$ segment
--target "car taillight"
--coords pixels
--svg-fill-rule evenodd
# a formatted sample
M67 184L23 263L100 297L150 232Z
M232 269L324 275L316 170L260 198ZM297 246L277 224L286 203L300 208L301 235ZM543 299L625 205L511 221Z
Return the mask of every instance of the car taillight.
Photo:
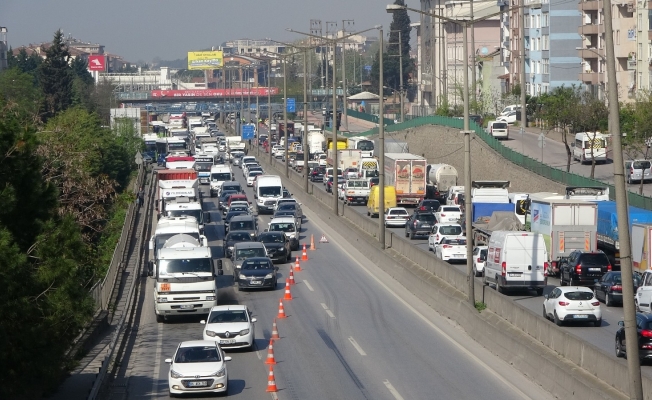
M599 306L600 304L600 302L598 301L590 303L593 305L591 306Z
M426 209L425 206L421 206L420 209L421 210L425 210Z
M557 261L552 261L552 266L553 268L557 267Z
M612 266L609 264L607 267L607 271L612 271Z
M561 306L567 306L571 303L563 301L559 301L558 304Z
M652 338L652 330L641 330L641 336L648 338Z
M581 274L582 270L581 265L579 264L575 266L575 273L577 274Z
M443 245L443 248L452 248L452 246L450 245Z
M418 222L416 221L414 221L413 224L413 225L416 229Z
M505 276L506 274L506 262L503 261L501 265L502 271L502 276Z
M612 291L622 291L622 286L620 285L612 285L611 288Z
M445 217L447 215L443 213L439 215L442 217Z
M477 258L477 262L480 263L482 262L481 258Z

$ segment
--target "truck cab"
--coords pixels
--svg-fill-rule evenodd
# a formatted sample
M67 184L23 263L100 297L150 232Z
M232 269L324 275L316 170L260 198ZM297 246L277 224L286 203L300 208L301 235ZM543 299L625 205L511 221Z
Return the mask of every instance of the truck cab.
M210 214L202 211L201 204L197 201L192 200L186 197L178 197L178 198L165 202L165 217L177 217L188 216L193 217L198 221L200 232L204 233L204 224L210 222Z
M636 309L641 312L648 313L652 312L652 270L646 270L641 274L640 287L636 290L635 301Z

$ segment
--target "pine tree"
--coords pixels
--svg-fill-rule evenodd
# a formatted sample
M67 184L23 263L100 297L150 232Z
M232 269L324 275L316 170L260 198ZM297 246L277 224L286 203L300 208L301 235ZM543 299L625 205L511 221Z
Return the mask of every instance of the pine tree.
M44 119L46 120L54 116L60 111L67 109L72 104L73 98L73 85L74 75L72 69L69 64L70 56L67 46L64 41L63 32L60 30L55 33L54 38L50 47L45 50L46 58L41 65L39 69L39 81L44 94Z

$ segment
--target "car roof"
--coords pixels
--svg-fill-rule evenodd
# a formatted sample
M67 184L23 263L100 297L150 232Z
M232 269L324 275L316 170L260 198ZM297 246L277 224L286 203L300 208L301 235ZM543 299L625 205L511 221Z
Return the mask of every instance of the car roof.
M252 220L254 217L252 215L246 214L242 214L244 215L239 215L235 216L231 219L231 223L232 222L240 220Z
M234 244L239 248L244 248L248 249L253 248L265 248L263 243L256 241L257 242L251 241L253 242L241 242Z
M270 224L273 223L294 223L295 221L293 217L275 217L277 218L273 218L270 222Z
M236 310L247 310L247 305L241 304L233 304L229 305L223 305L213 306L210 310L211 312L215 311Z
M217 343L215 341L209 340L193 340L189 341L185 341L180 343L179 346L180 348L195 347L208 347L210 346L217 347Z

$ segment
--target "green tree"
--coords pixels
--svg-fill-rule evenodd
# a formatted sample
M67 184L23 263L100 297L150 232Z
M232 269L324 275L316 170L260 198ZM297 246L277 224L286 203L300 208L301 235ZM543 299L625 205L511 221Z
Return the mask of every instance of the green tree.
M562 86L554 89L551 93L544 94L539 98L542 105L541 117L545 121L549 129L560 129L562 134L562 140L565 146L567 157L566 171L569 172L570 168L572 154L568 140L568 134L573 125L572 125L575 120L575 110L580 102L579 88Z
M64 41L63 32L60 30L55 33L52 43L47 49L43 49L46 55L45 59L39 68L39 81L44 94L44 116L45 120L53 117L59 112L68 108L73 102L73 86L74 74L69 64L70 58L70 54L67 46Z
M38 87L35 86L33 76L28 73L22 72L17 66L0 73L0 98L5 100L4 106L10 108L14 114L21 122L21 126L29 126L40 122L40 111L42 104L42 95Z

